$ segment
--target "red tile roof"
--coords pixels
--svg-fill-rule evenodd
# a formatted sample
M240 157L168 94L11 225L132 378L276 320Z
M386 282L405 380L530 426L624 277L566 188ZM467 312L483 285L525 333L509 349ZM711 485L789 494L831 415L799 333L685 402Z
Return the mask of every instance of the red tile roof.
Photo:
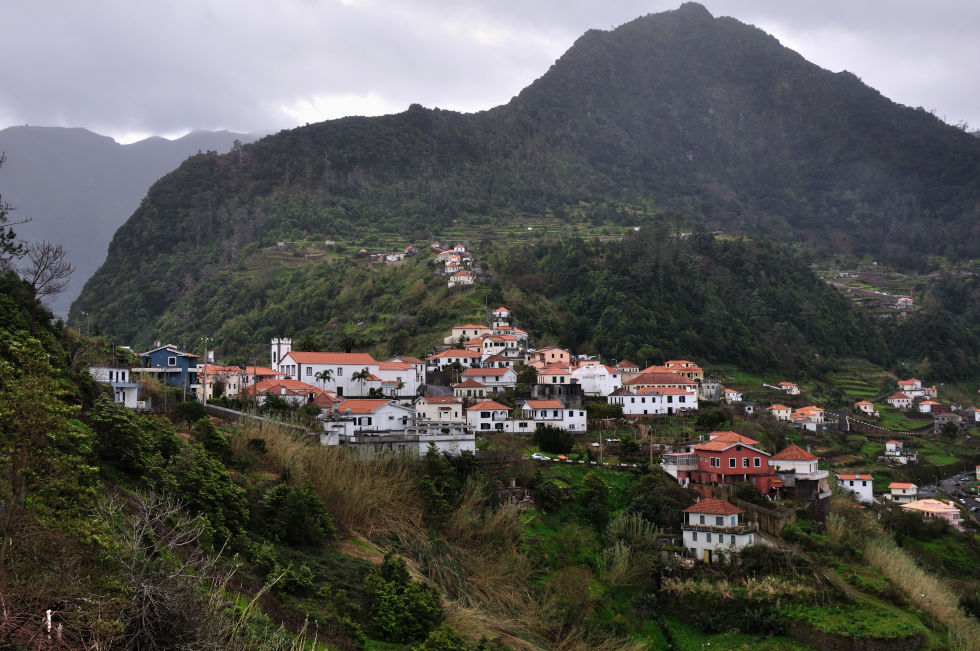
M790 444L789 446L771 456L770 459L775 460L800 461L816 461L820 458L794 444Z
M625 359L619 361L615 366L618 368L638 368L638 366L630 361Z
M470 368L463 371L462 377L486 377L491 376L498 377L510 372L515 372L509 368Z
M509 412L511 408L495 401L490 400L475 404L467 409L467 411L496 410L504 410Z
M414 357L405 355L407 356L399 356L394 358L388 361L401 361L408 364L424 364L424 361Z
M534 409L564 409L565 407L563 403L557 400L528 400L524 403Z
M450 350L443 351L427 358L429 360L448 358L455 357L476 358L481 356L481 354L472 351L460 349L448 349Z
M425 401L428 404L437 404L458 403L459 399L453 396L422 396L421 400Z
M538 376L545 375L569 375L569 372L566 368L559 364L553 364L537 372Z
M349 409L351 414L360 414L371 413L384 406L388 405L392 401L388 399L348 399L338 404L336 408L337 412L343 414Z
M911 483L905 483L893 482L887 487L890 489L909 489L914 487L915 485Z
M841 480L862 480L873 481L873 477L869 474L838 474L837 477Z
M377 363L370 354L366 353L311 352L297 351L292 351L283 356L289 356L298 363L305 364L346 365L375 365Z
M772 405L768 408L766 409L771 410L791 410L791 408L787 406L780 404L777 403Z
M910 396L900 392L890 395L886 400L896 399L905 400L911 400Z
M630 385L663 385L692 386L696 385L696 383L676 373L670 372L668 373L643 373L630 380L627 381L623 384Z
M378 362L379 370L412 370L413 367L409 364L405 362L397 361L387 361L383 362Z
M713 515L731 515L745 513L743 510L723 500L714 498L706 498L682 511L686 513L701 513Z
M470 379L464 381L457 384L453 385L453 388L486 388L486 386L478 381Z
M693 395L693 391L674 387L642 387L636 391L636 395L647 395L651 394L666 395Z
M714 431L709 434L709 440L716 441L722 441L740 443L750 445L756 445L760 443L758 441L733 431Z

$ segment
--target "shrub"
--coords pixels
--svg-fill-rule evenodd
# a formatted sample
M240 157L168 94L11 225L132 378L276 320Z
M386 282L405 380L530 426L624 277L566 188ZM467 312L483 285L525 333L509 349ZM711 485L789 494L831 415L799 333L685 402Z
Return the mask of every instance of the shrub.
M325 509L323 502L315 492L311 484L307 482L301 486L291 487L285 484L280 484L265 491L255 514L259 530L271 539L291 545L314 545L334 536L333 524Z
M557 454L566 454L571 451L574 445L574 440L570 432L551 425L546 425L536 429L534 433L534 441L542 451Z
M412 651L469 651L469 647L463 637L449 623L444 623L431 632L424 642L420 645L413 647Z
M371 571L365 579L365 585L370 595L371 628L374 635L384 641L404 644L422 640L442 618L442 609L438 594L435 589L410 579L404 559L388 552L381 567Z
M186 401L178 403L174 408L173 413L174 418L190 423L193 423L208 416L204 405L195 401Z

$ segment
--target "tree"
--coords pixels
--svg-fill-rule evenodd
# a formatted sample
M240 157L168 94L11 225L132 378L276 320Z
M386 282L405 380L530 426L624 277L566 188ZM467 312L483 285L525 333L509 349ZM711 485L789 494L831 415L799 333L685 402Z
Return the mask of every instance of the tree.
M318 371L315 375L315 379L319 382L325 387L326 382L331 381L333 376L333 371L330 369L326 369L322 371Z
M0 547L0 588L6 587L6 564L8 553L18 542L21 518L36 486L57 471L59 463L65 456L73 453L60 449L68 435L67 419L74 413L74 409L62 400L62 391L53 369L47 360L47 354L37 339L31 338L24 341L13 340L6 342L14 364L0 358L0 479L0 501L5 506L0 513L0 532L3 536L3 543Z
M366 380L371 377L371 373L367 368L363 368L361 371L357 371L351 374L351 379L358 382L361 388L359 395L363 396L363 385Z
M67 259L63 247L46 241L29 243L25 250L26 260L19 270L21 275L30 285L33 299L30 306L31 322L31 335L35 331L36 312L37 304L47 297L61 293L67 286L74 268Z
M427 585L410 580L405 560L388 552L381 567L370 572L365 580L365 586L370 596L371 625L375 636L389 642L409 643L423 640L442 618L442 609L437 591Z
M24 254L24 246L16 241L16 235L9 221L9 214L12 209L9 204L4 201L0 194L0 270L4 269L11 260ZM0 152L0 167L2 167L5 161L5 155Z
M557 454L566 454L571 451L574 444L574 440L570 432L551 425L546 425L536 429L534 433L534 441L542 451Z

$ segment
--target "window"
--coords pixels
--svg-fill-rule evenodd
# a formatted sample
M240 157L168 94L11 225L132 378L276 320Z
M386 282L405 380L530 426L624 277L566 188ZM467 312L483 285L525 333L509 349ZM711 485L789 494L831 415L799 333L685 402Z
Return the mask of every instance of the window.
M735 468L736 466L737 459L733 457L729 459L729 467L731 468Z
M482 411L481 414L481 418L490 418L491 416L491 412L487 411Z
M760 457L755 457L754 460L754 467L761 467L761 461Z
M743 468L748 468L749 466L749 459L750 458L746 457L742 459L742 464Z
M748 537L748 544L751 545L754 543L754 534L749 534Z
M711 543L712 541L712 535L710 532L706 534L706 542Z
M176 362L177 358L172 356L168 358L168 366L177 366Z
M306 373L307 376L311 376L312 374L312 367L307 366Z
M692 539L693 541L697 541L698 539L698 533L697 531L693 531L692 534Z
M863 480L862 483L862 485L863 487L867 485L867 482ZM852 482L852 487L853 485L853 480Z
M338 377L342 377L343 375L343 368L338 366L336 374Z
M483 430L488 430L491 428L490 427L489 423L481 423L481 425L480 429Z
M635 403L635 398L631 398L631 403Z
M668 403L672 403L673 401L673 396L667 396L667 401Z
M703 515L699 515L699 524L704 525L705 523L705 516Z
M716 526L724 526L723 520L723 516L716 516L715 520Z

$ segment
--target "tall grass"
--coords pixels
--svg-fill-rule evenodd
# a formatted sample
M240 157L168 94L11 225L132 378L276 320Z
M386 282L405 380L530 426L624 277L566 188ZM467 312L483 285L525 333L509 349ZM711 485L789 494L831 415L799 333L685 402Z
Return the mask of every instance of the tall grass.
M951 648L966 650L980 649L980 624L966 615L959 607L959 601L954 592L943 581L920 568L908 554L896 546L893 540L883 537L867 541L864 551L864 559L877 568L903 590L912 604L940 622L948 629Z
M652 539L657 533L657 527L636 512L621 512L611 519L606 528L606 538L612 541L621 541L633 545Z
M627 542L618 541L600 551L597 558L597 568L599 576L608 584L614 586L624 585L631 582L635 575L631 565L632 551L631 547Z

